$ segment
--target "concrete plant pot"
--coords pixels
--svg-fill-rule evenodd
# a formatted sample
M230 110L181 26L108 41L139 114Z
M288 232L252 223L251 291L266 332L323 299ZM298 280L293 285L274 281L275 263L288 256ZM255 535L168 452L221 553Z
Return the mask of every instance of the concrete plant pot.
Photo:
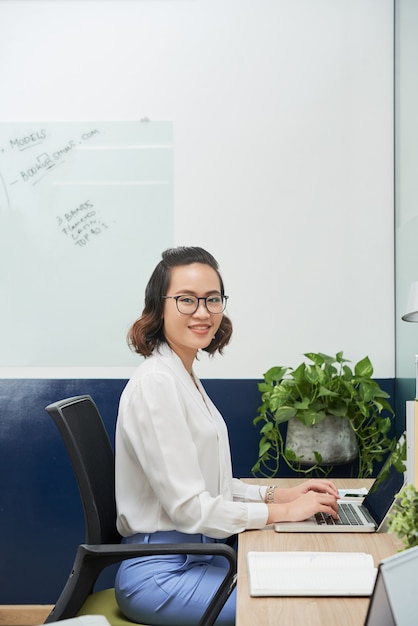
M298 457L302 457L302 464L310 465L317 462L314 452L319 452L323 459L317 465L338 465L350 463L358 457L358 449L356 437L348 419L329 415L319 423L309 427L304 424L297 418L289 419L286 440L286 448L290 448Z

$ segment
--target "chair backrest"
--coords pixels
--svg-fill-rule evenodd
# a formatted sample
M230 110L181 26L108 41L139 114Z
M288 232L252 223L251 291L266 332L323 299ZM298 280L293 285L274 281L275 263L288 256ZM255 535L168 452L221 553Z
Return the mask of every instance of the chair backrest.
M78 485L83 507L85 520L85 542L91 544L101 544L118 543L122 540L116 528L115 482L114 475L114 453L109 438L99 411L92 398L88 395L83 395L62 400L48 405L46 409L58 428L71 461Z

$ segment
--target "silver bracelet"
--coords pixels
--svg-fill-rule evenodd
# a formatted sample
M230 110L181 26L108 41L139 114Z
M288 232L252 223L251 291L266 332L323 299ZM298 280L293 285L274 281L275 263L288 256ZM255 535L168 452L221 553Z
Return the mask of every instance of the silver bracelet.
M271 485L273 486L268 486L266 490L264 500L266 504L270 504L274 503L274 493L277 487L276 485Z

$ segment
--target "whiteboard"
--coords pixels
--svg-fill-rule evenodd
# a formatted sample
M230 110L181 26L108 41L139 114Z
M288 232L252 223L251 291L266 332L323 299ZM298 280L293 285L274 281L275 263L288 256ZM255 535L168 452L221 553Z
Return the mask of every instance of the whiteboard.
M126 333L131 323L141 313L146 282L163 249L171 246L173 239L173 141L172 122L136 122L0 123L0 366L41 367L81 366L88 367L128 366L135 361L126 344Z
M34 0L1 0L0 5L0 44L8 61L0 66L0 80L5 98L0 100L1 121L50 120L172 120L175 143L174 245L199 245L209 250L219 262L229 298L228 311L234 325L234 337L221 358L201 358L196 366L200 378L259 378L272 364L298 365L305 351L321 351L332 355L341 349L353 363L368 355L374 364L376 377L394 377L394 225L393 214L394 106L393 0L173 0L169 2ZM246 305L249 290L262 294L264 306L256 310ZM73 374L77 379L84 375L78 366ZM8 375L8 368L1 368L0 376ZM34 377L33 366L24 376Z

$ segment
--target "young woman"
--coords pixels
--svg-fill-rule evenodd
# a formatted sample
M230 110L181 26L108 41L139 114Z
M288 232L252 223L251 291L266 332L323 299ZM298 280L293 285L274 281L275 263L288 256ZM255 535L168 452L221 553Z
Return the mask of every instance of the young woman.
M274 522L303 520L320 510L337 517L337 489L331 481L311 479L294 488L280 489L250 485L232 477L230 451L226 425L193 371L193 363L201 349L213 355L229 343L233 326L224 312L227 300L216 260L202 248L173 248L164 252L147 285L143 315L133 324L128 336L131 347L146 358L138 368L122 393L116 431L116 475L117 527L128 543L214 542L248 529L257 529ZM224 576L226 566L222 558L174 555L132 559L121 564L116 581L116 596L121 610L130 620L157 626L189 626L197 623ZM235 622L235 596L233 592L215 623L220 626L232 626Z

